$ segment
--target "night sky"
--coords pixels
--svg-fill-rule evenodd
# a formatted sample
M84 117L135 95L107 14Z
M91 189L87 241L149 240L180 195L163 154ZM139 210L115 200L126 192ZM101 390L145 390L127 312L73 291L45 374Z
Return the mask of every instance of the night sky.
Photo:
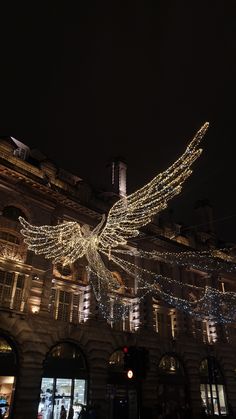
M43 2L32 2L26 6L24 2L8 3L6 12L2 13L1 57L0 98L1 106L0 135L11 135L31 147L39 149L58 165L76 174L97 188L109 189L110 174L107 165L113 157L122 156L128 164L128 194L142 186L160 171L165 169L182 153L193 135L205 121L210 121L210 126L203 143L204 150L201 157L194 165L194 173L184 186L182 194L169 203L177 222L194 225L193 208L197 200L208 199L213 206L214 222L217 233L223 240L236 242L236 184L235 180L236 104L236 14L235 1L148 1L78 1L65 2L64 8L50 5L43 6Z

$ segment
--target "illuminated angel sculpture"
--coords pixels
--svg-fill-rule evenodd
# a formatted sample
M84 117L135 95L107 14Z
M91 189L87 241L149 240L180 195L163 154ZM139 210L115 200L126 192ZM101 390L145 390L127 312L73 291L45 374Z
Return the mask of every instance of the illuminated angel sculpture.
M191 167L203 150L198 146L208 127L208 123L205 123L196 134L181 157L176 161L166 170L155 177L145 186L128 196L120 198L112 207L109 212L107 218L103 215L101 222L91 231L88 225L81 225L76 222L67 222L54 226L35 226L31 225L21 217L19 218L23 227L22 232L29 249L34 251L37 254L42 254L46 259L51 259L54 264L60 262L64 265L72 263L85 256L87 260L89 269L100 281L103 286L108 290L116 290L121 286L110 270L106 267L101 254L107 254L126 245L129 239L139 235L139 229L151 222L153 216L163 210L167 207L167 202L175 196L180 193L183 183L192 173ZM119 264L117 258L113 258L114 263ZM130 270L126 267L127 273Z

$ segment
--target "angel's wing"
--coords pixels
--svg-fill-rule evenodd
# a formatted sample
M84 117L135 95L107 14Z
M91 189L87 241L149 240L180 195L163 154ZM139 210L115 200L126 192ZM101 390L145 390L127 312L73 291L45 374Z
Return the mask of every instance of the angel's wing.
M165 171L159 174L145 186L127 197L121 199L115 203L109 212L106 224L101 233L99 242L101 247L106 248L126 244L128 239L139 234L139 228L151 222L152 216L157 213L166 208L168 201L176 195L180 193L183 182L189 177L192 172L189 168L200 155L202 151L198 146L206 131L209 124L205 123L197 133L190 143L182 156L171 166Z
M42 226L34 226L30 224L23 218L19 216L19 220L24 228L20 231L25 238L25 242L28 246L28 250L32 250L37 254L43 254L48 259L52 259L54 263L61 261L63 264L72 263L77 259L83 256L86 250L85 241L81 233L80 225L76 222L67 222L54 226L50 226L46 225Z

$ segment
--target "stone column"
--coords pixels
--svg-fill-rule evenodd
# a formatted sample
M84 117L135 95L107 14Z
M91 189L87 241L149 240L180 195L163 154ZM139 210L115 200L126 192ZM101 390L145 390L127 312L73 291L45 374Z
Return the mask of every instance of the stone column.
M13 415L14 419L37 419L38 406L40 394L40 390L42 373L42 368L43 358L40 354L32 352L25 356L25 357L20 365L20 371L18 379L17 377L16 387L15 402L13 410Z
M49 303L50 305L50 300L52 285L52 278L53 280L52 273L52 267L50 268L49 266L49 268L44 274L43 279L42 292L41 297L40 314L45 316L49 316L50 308Z
M91 358L90 367L90 381L88 399L88 403L94 405L96 411L99 419L109 419L109 409L107 397L107 377L108 371L107 354L106 350L102 350L101 346L102 342L97 340L97 343L91 351L90 354Z
M201 409L202 402L201 404L200 386L199 363L198 359L194 359L193 354L192 355L192 359L189 359L186 363L187 370L189 383L188 390L190 401L190 405L192 413L192 419L200 419Z

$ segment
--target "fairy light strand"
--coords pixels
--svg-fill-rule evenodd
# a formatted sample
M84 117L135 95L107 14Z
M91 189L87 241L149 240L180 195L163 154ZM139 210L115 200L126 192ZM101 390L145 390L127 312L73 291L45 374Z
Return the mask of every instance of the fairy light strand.
M183 285L177 281L164 277L117 256L113 256L115 251L122 253L117 247L126 245L128 240L132 237L136 237L139 233L139 229L151 222L153 216L167 207L167 202L180 192L185 181L192 173L191 167L201 154L202 150L199 145L208 127L208 123L205 123L196 134L180 158L166 170L156 176L146 185L132 194L117 201L110 210L106 220L104 215L99 224L91 231L88 225L81 226L76 222L67 222L54 226L33 226L21 217L19 219L23 227L22 232L29 249L56 263L60 262L64 265L73 263L78 259L86 256L90 273L90 278L97 301L105 316L110 316L109 301L113 301L113 315L122 316L127 315L125 307L130 301L119 294L120 285L112 273L105 265L102 256L113 262L129 275L137 279L138 283L138 288L137 292L139 301L148 293L155 292L176 305L184 305L190 309L192 303L172 295L171 284L182 289L193 289L192 285L187 284ZM139 257L155 260L165 260L172 264L179 263L186 267L189 262L193 267L196 256L190 253L186 256L167 253L139 251ZM211 269L211 261L208 267L205 262L206 255L199 255L199 259L206 271ZM194 287L196 291L206 297L215 293ZM222 267L222 263L218 265Z

